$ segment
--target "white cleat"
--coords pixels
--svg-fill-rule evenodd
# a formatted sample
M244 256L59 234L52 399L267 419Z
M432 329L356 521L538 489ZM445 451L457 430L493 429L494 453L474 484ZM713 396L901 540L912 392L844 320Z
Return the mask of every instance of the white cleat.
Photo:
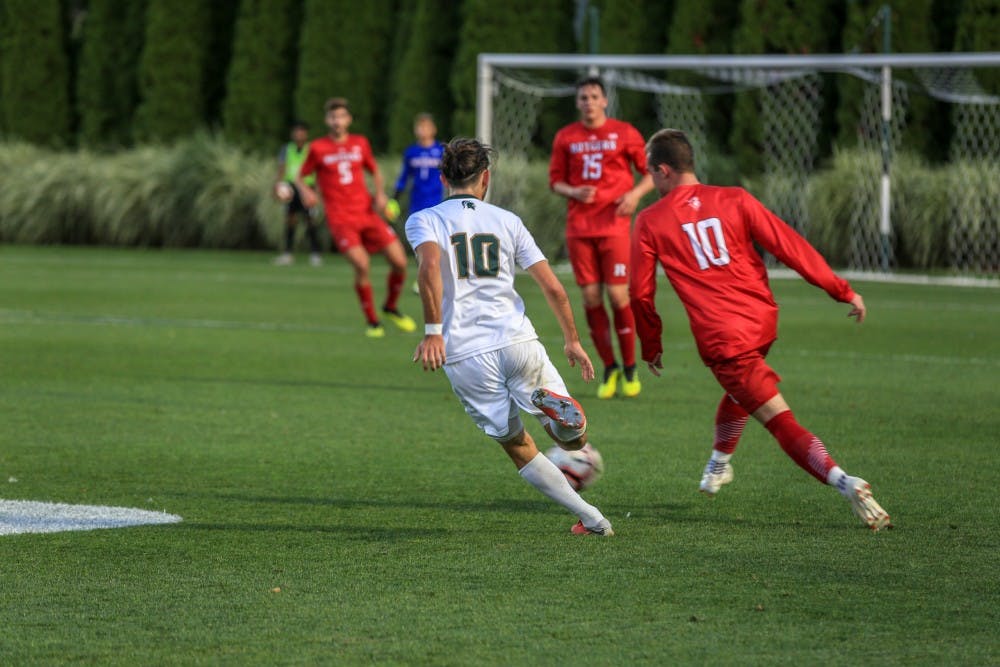
M310 255L310 265L313 267L321 267L323 264L322 256L318 253L314 253Z
M705 467L699 487L700 492L710 497L714 496L722 486L733 481L734 475L732 465L728 462L722 463L710 460Z
M294 256L290 253L283 253L275 258L272 263L277 266L288 266L294 264Z
M846 495L851 504L852 511L874 532L884 528L892 528L889 514L874 500L869 483L858 477L849 477L846 482L847 488Z

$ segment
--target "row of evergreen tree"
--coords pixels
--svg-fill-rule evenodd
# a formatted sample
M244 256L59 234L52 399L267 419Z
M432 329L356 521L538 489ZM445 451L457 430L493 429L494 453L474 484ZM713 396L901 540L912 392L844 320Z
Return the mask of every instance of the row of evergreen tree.
M476 55L481 52L563 52L721 54L880 52L881 32L870 28L883 0L589 0L181 0L1 0L0 13L0 134L53 147L115 148L145 142L170 142L207 127L246 147L272 151L293 118L303 118L321 133L323 101L334 94L351 99L356 130L368 134L377 150L398 150L411 140L411 120L417 111L430 111L438 118L442 136L474 132ZM1000 0L891 0L893 47L897 52L984 51L1000 49ZM749 99L716 106L711 124L717 145L731 144L751 166L760 123ZM824 119L828 139L850 130L850 107L846 103ZM933 156L937 134L913 133L917 148ZM914 109L918 126L927 127L935 122L933 109ZM846 101L857 96L842 88L839 96ZM565 113L545 126L567 122ZM625 118L630 112L628 98L622 100ZM996 91L999 80L986 83ZM599 16L596 27L585 23Z

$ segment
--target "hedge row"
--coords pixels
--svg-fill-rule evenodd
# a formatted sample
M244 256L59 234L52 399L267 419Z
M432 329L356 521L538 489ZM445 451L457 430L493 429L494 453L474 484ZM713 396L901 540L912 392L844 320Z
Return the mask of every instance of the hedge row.
M220 131L232 142L263 152L285 136L291 118L304 118L321 131L323 101L334 94L348 97L354 106L355 128L369 137L378 151L397 152L410 142L412 117L419 111L434 111L443 137L473 134L477 55L482 52L734 54L881 52L883 7L889 7L893 52L994 51L1000 48L1000 0L646 0L505 0L211 0L3 0L0 4L0 136L58 148L78 146L111 150L137 143L171 142L200 130ZM762 123L759 95L719 96L707 117L712 144L735 156L742 175L760 174ZM845 80L840 89L827 91L818 135L822 157L830 157L833 144L853 145L857 138L859 82ZM926 98L913 97L903 141L909 149L943 161L950 136L949 115ZM621 115L647 134L661 123L648 95L626 93L621 96ZM552 101L544 101L533 141L536 149L547 150L555 130L569 119ZM985 68L975 74L988 92L1000 92L1000 70Z
M21 243L266 249L279 247L282 225L282 207L270 196L275 163L212 136L199 136L170 147L143 147L110 155L84 151L55 153L26 144L0 144L0 169L7 175L0 182L0 242ZM995 163L930 166L911 155L901 155L895 164L893 193L894 255L900 268L929 269L947 267L952 261L950 239L957 229L963 237L1000 239L994 204L1000 200L1000 167ZM809 239L836 267L849 264L853 237L877 235L877 204L861 223L855 214L862 190L877 191L878 157L855 152L837 152L829 166L812 177L804 193ZM519 213L548 257L561 257L564 225L564 201L547 188L547 163L501 158L495 168L491 201ZM387 182L392 182L399 165L398 159L380 160ZM765 189L748 183L750 191L761 194ZM780 182L770 182L769 191L783 187Z

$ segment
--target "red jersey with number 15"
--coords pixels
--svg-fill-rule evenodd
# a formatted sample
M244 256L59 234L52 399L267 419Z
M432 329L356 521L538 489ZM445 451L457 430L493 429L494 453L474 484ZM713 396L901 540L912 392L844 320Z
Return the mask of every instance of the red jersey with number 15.
M364 136L348 134L343 141L336 141L327 136L312 141L306 158L300 170L302 176L315 172L328 221L340 225L363 221L373 211L373 199L366 184L364 172L374 173L376 163L369 142Z
M848 282L835 275L821 255L801 236L742 188L699 185L677 186L656 203L643 210L637 218L632 239L631 303L644 360L651 361L662 351L662 323L655 309L657 263L662 264L668 279L685 307L700 355L707 365L732 358L769 344L776 338L778 309L769 286L766 266L754 246L754 241L814 285L821 288L837 301L848 302L855 296Z
M591 185L597 188L595 200L590 203L585 203L569 198L566 237L602 237L628 234L632 216L615 216L616 200L635 186L633 167L642 175L646 174L645 142L636 128L624 121L609 118L598 128L588 128L578 121L564 127L555 135L549 169L550 187L557 182L564 182L574 187Z

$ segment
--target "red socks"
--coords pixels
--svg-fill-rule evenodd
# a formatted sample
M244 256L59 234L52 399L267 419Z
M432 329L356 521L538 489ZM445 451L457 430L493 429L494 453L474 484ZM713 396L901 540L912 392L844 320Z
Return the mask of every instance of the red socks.
M370 283L360 284L355 283L355 290L368 323L374 325L378 324L379 320L375 312L372 287Z
M745 410L726 393L719 404L715 419L715 428L713 448L718 451L727 454L732 454L735 450L749 417L749 413Z
M798 465L818 479L821 483L826 484L829 472L836 464L829 455L823 443L814 435L802 427L795 418L792 412L789 410L778 414L764 425L779 442L782 448Z
M622 307L613 309L614 322L620 349L623 359L623 366L627 368L635 365L635 322L633 314L629 305Z
M598 353L605 367L615 365L615 360L610 331L610 322L603 305L592 307L585 307L585 313L592 340Z
M397 311L398 300L402 290L406 277L406 272L400 272L390 271L387 280L387 296L384 307L386 310Z
M611 324L604 306L600 305L595 307L585 307L585 313L592 340L604 366L612 366L615 362L614 350L611 335ZM622 357L622 365L627 368L635 366L636 362L635 353L635 322L631 307L627 305L621 308L613 308L614 325Z

